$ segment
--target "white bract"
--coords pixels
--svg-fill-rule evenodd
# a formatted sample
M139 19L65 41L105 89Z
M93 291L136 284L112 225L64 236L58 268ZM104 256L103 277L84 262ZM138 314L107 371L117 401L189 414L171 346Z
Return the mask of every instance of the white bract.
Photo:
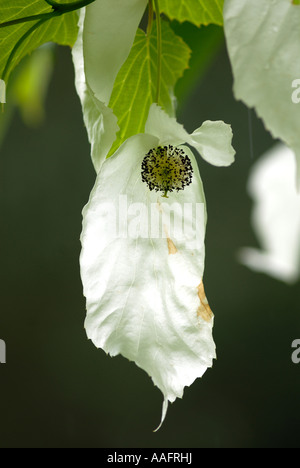
M83 49L85 65L85 71L88 84L98 100L108 105L113 88L114 82L121 67L127 58L129 54L135 38L136 32L148 2L147 0L97 0L87 7L83 32Z
M147 5L147 0L97 0L81 11L79 23L79 32L77 41L73 49L73 59L76 77L76 88L82 104L84 119L92 149L92 159L96 172L100 171L101 166L115 139L119 129L116 117L111 110L107 107L118 72L127 58L131 49L137 29Z
M98 0L81 12L78 39L73 52L77 90L82 102L84 118L92 148L92 157L98 176L89 201L83 212L81 271L87 305L86 331L96 346L103 349L112 356L121 354L146 371L164 395L162 422L166 414L168 403L183 395L183 389L205 373L215 357L215 345L212 337L213 315L206 298L203 283L205 251L206 206L202 183L195 158L189 148L180 145L187 143L197 149L205 160L218 166L229 166L234 160L231 127L221 122L206 122L190 136L178 122L155 104L151 106L144 133L132 136L108 160L106 157L115 139L118 128L116 118L108 105L117 74L128 55L140 20L148 0ZM169 186L158 192L152 191L148 181L143 181L142 164L148 152L171 144L180 161L173 161L172 177L178 177L176 190L172 191ZM184 157L188 173L184 182L180 178L184 171Z
M183 389L204 373L215 357L215 346L212 336L213 316L205 296L203 281L205 249L204 242L206 223L205 199L201 180L195 157L187 147L181 147L190 159L193 169L193 182L182 191L169 193L169 198L163 198L161 193L150 191L147 185L142 182L141 169L142 163L149 150L164 145L177 146L186 142L198 149L204 158L217 165L230 165L234 159L234 151L231 145L232 135L231 128L222 122L207 122L190 136L179 123L153 103L150 110L145 132L128 139L113 156L104 161L88 204L84 209L83 218L81 269L87 305L86 329L88 336L96 346L103 349L112 356L121 354L146 371L164 395L163 422L168 403L183 395Z
M292 0L225 0L224 15L224 26L227 43L234 76L234 90L236 98L242 100L250 107L254 107L257 113L263 120L267 129L271 131L273 136L282 140L293 150L296 156L298 169L298 183L300 187L300 141L299 137L300 119L300 104L297 104L298 92L295 88L300 77L300 5L296 5Z
M249 192L255 203L253 214L253 226L263 250L246 248L241 251L240 256L242 262L253 270L265 273L280 280L290 283L296 282L300 276L300 196L297 192L294 184L295 160L293 152L282 144L278 144L259 159L252 171L249 182Z

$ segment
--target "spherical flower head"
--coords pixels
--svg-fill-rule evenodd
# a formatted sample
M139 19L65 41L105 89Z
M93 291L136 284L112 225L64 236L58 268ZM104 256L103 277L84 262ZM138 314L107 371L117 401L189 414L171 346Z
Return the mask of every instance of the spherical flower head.
M168 192L184 190L184 188L192 183L193 173L192 165L190 159L182 149L169 145L167 146L160 146L149 151L143 160L142 165L142 181L146 183L151 191L153 190L163 192L163 197L167 197Z

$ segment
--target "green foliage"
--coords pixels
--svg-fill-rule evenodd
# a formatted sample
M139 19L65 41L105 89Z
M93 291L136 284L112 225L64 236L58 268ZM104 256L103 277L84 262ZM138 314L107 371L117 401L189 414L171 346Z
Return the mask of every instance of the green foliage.
M168 17L179 20L170 26L168 22L162 21L162 42L161 71L158 72L157 26L155 21L150 34L146 34L141 30L137 31L135 41L129 56L120 71L115 82L109 106L117 117L120 130L110 152L111 155L128 137L143 131L150 106L156 100L158 75L160 79L159 105L171 115L175 115L175 104L174 91L175 87L180 99L185 97L216 51L221 39L221 33L215 31L207 37L204 29L199 30L195 25L214 23L221 24L223 20L222 11L224 0L159 0L160 8ZM0 0L1 15L1 24L12 22L15 24L0 28L0 78L7 82L10 74L23 57L44 43L52 41L60 44L73 46L77 36L77 15L75 11L66 12L65 4L70 5L69 10L78 4L90 4L93 0L57 0L20 0L12 2L11 0ZM65 13L60 15L51 5L62 5ZM187 71L191 55L193 49L192 61L193 69ZM18 22L24 18L29 21ZM177 82L184 75L184 79ZM32 20L32 16L37 18Z
M17 79L14 80L13 87L13 98L19 109L23 122L30 127L37 127L42 123L45 117L45 108L44 104L49 85L52 75L54 63L54 47L50 44L46 44L38 49L23 61L21 66L18 68Z
M117 117L120 130L110 153L111 154L130 136L143 132L151 104L155 101L157 76L157 39L156 22L154 22L151 34L147 36L142 30L138 30L130 55L121 69L116 79L109 106ZM174 87L178 80L183 74L189 63L190 55L190 50L183 40L175 35L168 23L162 21L162 57L161 90L159 103L170 115L174 115Z
M23 57L37 48L44 43L52 41L64 45L72 46L76 40L77 34L77 14L72 12L50 19L45 14L53 14L53 8L44 0L18 0L16 3L11 0L0 0L1 18L1 23L12 21L37 15L43 15L39 19L0 28L0 78L7 81L11 72ZM59 3L73 3L73 0L64 0Z
M198 26L212 24L223 25L223 12L224 0L160 0L160 6L161 12L165 13L172 20L176 19L180 22L188 21Z
M234 78L234 92L236 99L242 100L248 107L254 109L274 138L279 138L295 152L297 163L297 183L300 190L300 143L299 138L300 116L298 98L298 80L300 76L300 8L293 6L292 2L284 0L250 0L226 0L224 12L224 19L226 40ZM251 28L253 18L259 18L259 27Z
M9 128L12 118L16 111L19 111L21 117L24 124L30 127L37 127L42 123L45 116L45 110L44 103L52 74L54 62L54 47L48 44L35 51L29 56L24 59L11 78L10 84L7 95L7 103L5 104L4 111L0 111L0 149L3 141Z

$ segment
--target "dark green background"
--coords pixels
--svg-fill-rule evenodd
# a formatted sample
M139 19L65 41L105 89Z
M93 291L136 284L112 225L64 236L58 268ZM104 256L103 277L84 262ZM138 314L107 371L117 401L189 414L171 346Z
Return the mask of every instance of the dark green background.
M187 389L183 400L178 400L171 406L165 423L159 433L152 432L160 420L162 396L145 373L122 357L109 358L87 340L83 326L85 311L78 260L80 251L81 211L87 200L95 179L79 102L74 90L71 58L68 49L58 49L55 70L46 105L46 123L37 130L26 129L17 114L0 153L0 208L1 214L0 237L1 254L0 273L0 337L7 342L7 365L0 365L0 447L132 447L174 447L300 447L300 367L291 362L291 342L300 337L299 284L290 287L263 275L253 273L237 263L236 254L240 247L257 244L250 222L252 204L246 192L247 179L252 165L273 142L255 115L233 99L230 65L224 48L194 92L181 108L179 119L188 130L194 130L203 121L220 119L232 124L237 155L236 162L231 168L215 168L198 159L206 192L209 216L205 280L207 296L216 316L214 333L218 354L214 367Z

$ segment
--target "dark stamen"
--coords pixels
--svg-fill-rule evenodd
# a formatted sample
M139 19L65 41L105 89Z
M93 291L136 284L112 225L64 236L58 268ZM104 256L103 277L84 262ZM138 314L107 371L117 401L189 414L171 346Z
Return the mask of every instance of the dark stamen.
M168 192L184 190L184 188L192 183L193 170L191 162L189 158L182 149L170 146L158 147L150 150L142 162L142 181L146 183L150 190L160 191L164 193L163 197L167 197Z

